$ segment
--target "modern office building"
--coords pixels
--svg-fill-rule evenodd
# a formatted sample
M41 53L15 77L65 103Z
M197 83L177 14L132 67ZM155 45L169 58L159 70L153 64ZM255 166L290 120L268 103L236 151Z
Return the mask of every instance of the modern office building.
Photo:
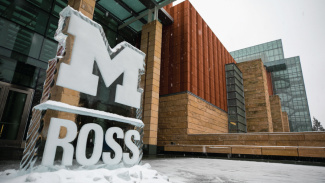
M174 0L36 0L0 0L0 146L0 159L16 158L20 156L25 145L27 129L32 116L31 110L41 99L58 101L72 105L110 112L129 117L139 117L144 123L143 149L145 153L156 154L157 146L160 150L167 151L198 152L238 154L244 153L262 155L262 145L269 150L263 150L264 155L290 155L292 148L278 150L276 146L296 145L294 153L298 153L297 146L309 145L323 147L324 142L320 140L315 144L309 142L323 134L272 134L273 118L282 124L286 119L286 115L278 115L282 113L279 99L274 99L276 105L271 104L271 95L284 91L273 87L284 82L286 87L287 80L277 82L275 75L278 69L297 67L293 64L272 65L265 67L257 60L259 74L264 77L256 77L262 86L259 91L264 96L261 104L259 98L255 104L250 92L256 92L253 85L247 95L250 100L247 104L245 89L245 79L250 77L250 64L240 66L247 69L243 73L235 60L216 36L189 1L185 1L175 6L170 4ZM44 85L51 87L51 91L42 97L44 81L50 72L46 72L51 59L57 54L58 46L54 38L59 19L59 11L69 5L100 24L111 48L125 40L146 54L145 74L141 77L140 87L144 89L142 111L114 103L113 96L117 84L122 84L122 74L110 87L106 87L95 63L93 74L100 76L97 96L92 96L56 86L55 80ZM50 117L67 118L80 124L95 122L106 128L115 122L99 119L89 119L82 116L68 116L57 113L46 112L42 117L46 126ZM270 65L275 60L284 59L281 41L267 47L256 47L252 52L256 53L270 51L271 58L264 54L263 59L269 59ZM255 106L257 110L261 110L259 105L268 105L265 122L258 124L259 128L253 127L261 118L254 116L255 111L247 110L246 105ZM300 150L298 155L310 157L311 150L318 150L315 156L323 155L320 148ZM206 145L222 145L227 147L206 148ZM297 144L288 143L288 136L293 139ZM272 105L277 111L277 115L272 115ZM285 100L297 102L288 96ZM63 62L63 58L55 61L59 64ZM271 82L270 71L275 79ZM249 130L262 133L251 134ZM266 131L263 124L268 124ZM237 148L229 147L234 144ZM282 102L283 107L288 107ZM249 115L253 117L246 119Z
M302 70L300 62L300 57L285 58L284 56L282 43L281 39L273 41L250 47L231 52L231 54L238 63L256 59L261 58L264 64L267 68L267 72L271 72L272 78L273 92L281 98L281 103L283 110L287 112L289 120L290 127L290 131L292 132L311 131L312 124L310 115L304 82Z

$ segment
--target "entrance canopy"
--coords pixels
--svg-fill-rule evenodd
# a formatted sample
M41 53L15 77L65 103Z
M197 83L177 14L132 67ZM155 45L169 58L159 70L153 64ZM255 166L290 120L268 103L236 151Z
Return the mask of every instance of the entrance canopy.
M96 8L100 9L107 12L110 16L114 18L119 24L118 28L119 30L127 27L136 33L140 32L142 30L142 26L153 20L158 20L164 25L168 25L173 23L173 18L162 8L176 0L96 0Z

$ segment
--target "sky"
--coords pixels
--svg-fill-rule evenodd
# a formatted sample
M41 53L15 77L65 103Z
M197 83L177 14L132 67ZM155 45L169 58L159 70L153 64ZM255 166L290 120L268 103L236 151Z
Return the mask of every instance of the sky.
M325 68L325 0L189 0L195 8L229 52L282 38L285 59L299 55L300 57L311 117L322 122L323 127L325 127ZM174 4L182 3L182 0L178 0Z

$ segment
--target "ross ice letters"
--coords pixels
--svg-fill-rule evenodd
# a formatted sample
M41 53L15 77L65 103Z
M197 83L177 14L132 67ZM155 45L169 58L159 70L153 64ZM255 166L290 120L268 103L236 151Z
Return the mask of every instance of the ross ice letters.
M80 131L78 137L76 149L76 159L78 163L85 166L94 165L98 162L101 156L104 163L110 165L115 165L121 162L122 158L124 163L129 165L133 165L138 162L139 154L139 150L137 146L132 142L132 135L135 140L140 140L140 135L138 131L134 130L128 130L125 134L121 128L117 127L112 127L107 130L105 134L105 141L115 153L114 158L111 158L111 152L102 152L103 142L104 136L103 131L100 125L94 123L90 123L83 126ZM48 138L45 147L42 161L42 165L48 166L52 166L55 158L56 148L60 146L63 150L62 161L62 165L72 165L73 160L74 148L71 142L76 138L77 134L77 128L76 124L72 121L63 119L55 118L51 118L51 121L49 129ZM88 135L92 129L95 133L94 146L92 154L90 158L86 158L86 143ZM122 147L114 140L113 135L116 134L118 139L124 139L125 144L130 150L133 154L130 159L130 153L122 153ZM65 126L67 129L67 133L65 137L61 139L59 138L60 128Z

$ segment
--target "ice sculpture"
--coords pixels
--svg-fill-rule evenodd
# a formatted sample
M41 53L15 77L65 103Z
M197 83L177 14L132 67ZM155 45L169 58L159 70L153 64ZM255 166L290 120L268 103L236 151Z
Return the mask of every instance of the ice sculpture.
M116 46L120 53L110 56L105 45L101 34L98 28L83 20L81 17L71 13L67 32L75 37L70 64L61 63L57 81L56 84L63 87L68 88L94 96L97 94L98 81L99 77L92 74L93 70L94 61L96 61L99 69L106 85L108 87L124 72L123 82L123 86L119 85L117 86L116 91L115 102L136 108L140 108L141 93L137 91L138 83L137 84L139 70L144 70L144 53L140 52L127 42L123 42ZM68 14L70 9L65 9L62 14Z
M43 89L43 94L41 100L41 104L33 108L32 117L27 135L26 145L21 163L21 169L26 170L31 170L38 158L42 155L38 152L41 142L45 140L41 132L45 130L43 116L47 110L54 110L112 120L133 125L135 130L130 130L125 133L120 134L120 130L114 127L110 128L105 134L105 141L114 150L115 154L113 159L108 152L101 153L102 145L103 135L100 131L99 126L95 124L88 124L83 126L79 133L78 141L76 149L77 161L82 165L92 165L97 162L102 153L103 163L110 164L120 163L122 158L125 165L131 165L139 163L142 157L142 150L143 124L141 120L142 115L142 99L141 95L143 91L139 86L141 76L144 72L144 62L145 54L125 41L117 45L114 49L110 48L101 25L93 21L79 12L68 6L61 11L58 28L55 35L55 39L59 42L56 58L50 60ZM50 92L54 82L54 75L57 74L57 78L56 85L92 95L96 95L98 83L98 76L92 75L93 62L96 61L106 86L110 86L114 80L123 73L123 84L116 87L116 91L115 102L128 106L137 108L136 115L136 119L124 117L116 114L73 106L57 101L50 101ZM64 148L62 163L64 165L71 165L74 148L70 143L77 135L76 129L76 124L72 121L56 118L52 118L47 136L50 142L46 142L43 154L42 164L48 166L52 166L55 154L55 149L59 146ZM93 154L89 159L84 155L85 139L91 130L96 131L95 139L98 141L95 145ZM124 138L125 144L132 153L132 158L129 153L125 153L119 151L118 144L112 137L115 132L119 138ZM65 137L60 139L58 134L62 126L68 129ZM61 58L70 60L70 63L60 63Z

